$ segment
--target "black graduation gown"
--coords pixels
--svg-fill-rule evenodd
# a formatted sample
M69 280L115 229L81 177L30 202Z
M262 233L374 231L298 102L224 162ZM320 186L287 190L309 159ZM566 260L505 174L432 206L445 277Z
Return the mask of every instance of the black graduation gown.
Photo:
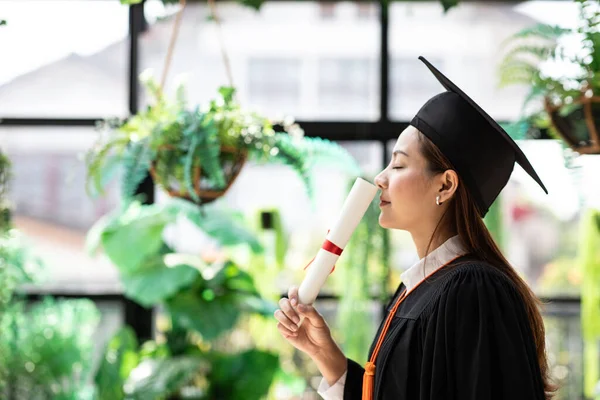
M376 364L373 400L544 400L544 390L534 341L523 302L513 283L502 273L490 265L471 258L462 257L437 272L413 291L400 306L391 323L375 364ZM362 395L363 367L349 359L344 394L344 400L360 400ZM387 308L389 314L397 295L405 289L401 284ZM377 336L368 355L373 352Z

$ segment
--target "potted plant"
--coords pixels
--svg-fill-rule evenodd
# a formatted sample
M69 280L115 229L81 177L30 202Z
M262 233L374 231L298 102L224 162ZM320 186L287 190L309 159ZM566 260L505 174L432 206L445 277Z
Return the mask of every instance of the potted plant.
M262 248L252 233L233 215L216 204L206 205L201 208L182 199L171 199L163 204L143 205L137 201L133 201L99 221L88 234L88 245L91 252L100 247L119 270L125 295L145 307L157 307L163 311L159 319L157 338L139 346L133 334L127 331L119 332L107 348L105 358L96 376L100 399L138 398L143 399L164 398L175 399L188 398L211 399L259 399L266 394L279 370L279 361L277 355L252 345L247 334L237 331L240 321L251 315L271 316L277 306L260 295L251 276L227 256L211 257L177 252L173 245L164 240L164 229L180 218L185 218L225 246L246 245L254 252L261 252Z
M189 108L185 100L184 87L179 85L175 101L168 100L150 73L144 73L141 80L154 98L154 104L124 122L109 120L99 124L100 136L95 146L87 153L86 162L88 169L88 192L101 193L119 165L124 167L123 184L123 195L129 198L149 170L156 183L164 188L171 196L184 198L197 203L208 203L224 195L234 181L247 160L282 163L291 167L299 174L306 186L308 193L312 194L311 168L315 163L324 161L339 165L355 174L360 173L356 162L341 146L322 139L305 137L301 128L292 121L282 122L283 132L276 131L270 120L255 113L244 111L235 100L235 88L221 86L217 97L205 107Z
M48 296L40 302L32 303L23 298L20 286L38 282L44 265L27 244L23 234L13 226L10 217L10 208L6 199L10 175L10 159L0 151L0 205L2 219L0 226L0 331L2 335L0 342L0 398L79 399L93 399L95 390L89 379L92 372L93 335L100 319L100 314L92 301L84 299L55 300Z
M581 154L600 154L600 10L596 0L574 0L578 5L580 13L580 26L574 29L569 29L543 24L524 29L508 39L510 49L505 56L499 68L501 85L520 84L530 85L530 90L523 104L523 117L511 127L517 137L520 132L532 137L541 129L547 129L550 135L562 139L575 151ZM553 75L546 71L547 65L559 66L564 70L574 70L572 74ZM565 43L565 39L577 39L582 45L581 51L575 54Z

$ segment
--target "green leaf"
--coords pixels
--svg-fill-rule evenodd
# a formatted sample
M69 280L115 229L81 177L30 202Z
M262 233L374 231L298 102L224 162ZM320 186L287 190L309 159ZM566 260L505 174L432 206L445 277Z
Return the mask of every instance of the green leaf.
M155 155L153 150L149 146L146 141L142 141L127 149L127 150L122 157L121 164L123 166L124 172L122 180L122 194L125 199L129 199L133 197L140 183L148 176L148 172Z
M125 384L125 391L129 398L142 400L163 399L167 398L175 394L195 376L200 373L205 362L201 359L196 357L182 356L162 359L148 359L141 362L131 373Z
M263 316L268 317L272 316L277 309L278 309L278 305L275 303L257 296L239 295L237 303L242 311L250 313L256 313Z
M446 12L451 8L457 5L459 1L460 0L440 0L445 12Z
M279 359L277 355L270 353L257 350L251 350L235 355L223 355L213 360L213 365L208 378L211 384L210 389L211 398L234 400L259 400L267 394L275 376L279 368Z
M115 219L113 215L108 214L103 216L98 220L94 224L90 229L86 235L85 247L87 252L91 255L94 255L100 248L102 244L102 236L109 226Z
M504 86L516 83L523 83L530 84L536 76L539 76L539 68L531 63L521 60L509 60L502 63L499 68L500 78L500 86Z
M235 297L227 294L223 295L216 295L212 289L206 289L198 293L189 291L180 292L166 302L167 309L171 316L174 324L182 328L196 331L202 335L204 339L208 341L213 340L226 331L234 327L240 315L240 311L237 305Z
M146 258L156 255L163 245L162 234L166 224L174 221L173 216L162 211L160 205L142 206L139 202L134 202L120 215L115 223L109 225L102 234L102 244L105 252L121 273L127 275L135 272Z
M0 26L7 25L7 21L5 20L0 19Z
M139 4L144 0L120 0L122 5L130 5Z
M173 267L167 267L161 258L155 259L148 265L141 268L130 275L125 275L121 277L125 290L126 295L143 306L148 307L158 303L173 295L182 288L191 284L199 275L198 270L186 265L180 265Z
M123 385L130 373L139 364L139 357L137 353L138 343L133 330L129 327L125 327L115 334L106 347L105 353L95 377L95 381L98 391L98 400L121 400L125 398L123 390Z
M189 221L193 223L205 233L215 239L223 246L248 245L254 253L259 253L263 251L263 247L258 238L246 225L242 215L231 210L226 210L214 205L204 206L201 208L190 202L180 199L171 199L165 206L172 213L182 213Z
M197 202L200 202L200 199L195 189L195 182L193 182L194 159L194 155L199 144L199 140L198 136L194 136L191 141L189 150L187 152L184 162L184 172L185 186L192 199Z
M195 135L201 138L200 145L193 155L198 158L205 175L210 182L213 189L219 189L224 188L226 184L225 177L220 157L221 153L221 148L220 131L225 130L223 127L218 127L217 123L211 118L205 118L201 125L195 133ZM226 119L220 123L223 124L227 123ZM223 118L230 118L228 116Z
M515 60L523 56L534 57L538 59L538 61L543 61L549 58L554 56L556 49L556 43L548 43L534 46L532 45L519 45L510 50L505 56L504 60Z
M533 38L539 38L547 40L553 41L557 39L566 34L571 33L571 30L557 26L545 24L536 24L538 25L531 26L524 29L511 36L507 41L512 41L516 39Z

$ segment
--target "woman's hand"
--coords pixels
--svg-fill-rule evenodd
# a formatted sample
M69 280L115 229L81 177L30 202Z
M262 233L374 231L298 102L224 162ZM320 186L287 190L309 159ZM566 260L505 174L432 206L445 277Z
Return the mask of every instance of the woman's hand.
M288 294L288 298L282 298L279 302L280 309L274 312L274 316L279 322L277 327L281 335L291 344L299 350L306 353L313 359L321 354L325 354L336 346L328 326L322 316L313 306L298 304L298 287L290 287ZM297 326L300 321L300 317L304 318L300 327Z

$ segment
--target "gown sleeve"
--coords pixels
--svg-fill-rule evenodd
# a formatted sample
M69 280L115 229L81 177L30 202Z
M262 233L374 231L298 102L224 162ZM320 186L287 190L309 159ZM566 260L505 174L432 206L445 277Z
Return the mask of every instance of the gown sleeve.
M362 396L362 390L363 376L365 371L363 367L358 364L358 363L351 359L347 359L347 372L343 398L345 400L361 400Z
M421 399L500 400L544 400L544 390L534 342L523 300L510 280L491 266L473 265L456 271L442 289L441 295L432 304L423 325L423 364L421 380Z

